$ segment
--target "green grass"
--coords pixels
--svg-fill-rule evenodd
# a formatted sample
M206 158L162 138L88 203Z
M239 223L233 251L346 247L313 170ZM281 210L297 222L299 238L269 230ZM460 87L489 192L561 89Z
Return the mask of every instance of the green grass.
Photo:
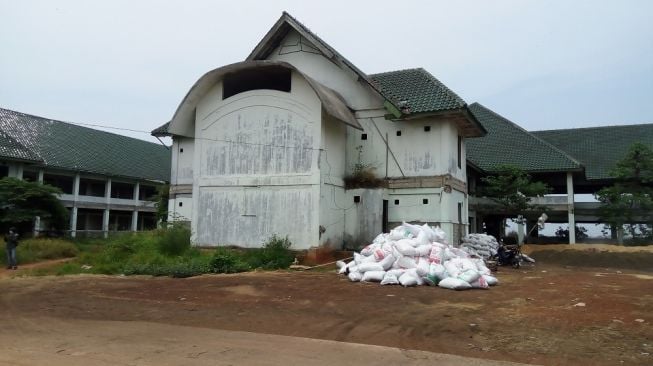
M107 239L86 239L73 242L55 239L34 239L26 240L19 245L19 259L29 258L33 261L56 258L77 257L73 260L46 268L35 268L27 273L31 275L64 275L86 273L116 275L114 274L188 277L209 273L233 273L242 272L257 268L268 269L277 269L288 268L294 259L294 253L289 249L292 243L286 238L281 238L274 235L260 249L242 250L221 247L214 250L200 250L190 246L190 231L181 225L169 228L145 232L128 233ZM21 249L24 253L21 258Z
M60 239L40 238L29 238L31 239L20 240L17 249L17 259L20 264L25 264L38 262L46 260L74 257L78 255L79 251L78 247L73 243L69 241ZM1 245L3 249L0 254L0 259L6 264L6 253L4 249L5 242L2 240Z

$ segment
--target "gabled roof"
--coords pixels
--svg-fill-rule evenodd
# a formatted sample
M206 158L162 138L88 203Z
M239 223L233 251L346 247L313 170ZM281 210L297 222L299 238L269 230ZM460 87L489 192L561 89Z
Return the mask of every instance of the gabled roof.
M15 153L13 157L22 160L31 160L47 167L112 176L159 181L168 181L170 176L170 151L164 146L124 136L67 123L0 108L0 130L6 138L0 138L0 151L11 149L13 145L4 143L15 141L19 146L20 153Z
M319 52L336 64L346 66L385 100L385 106L398 118L405 118L417 114L450 111L460 113L466 121L457 121L461 126L465 136L482 136L485 132L482 127L469 112L466 104L463 100L430 74L422 69L404 70L378 74L369 76L359 69L353 64L299 21L284 11L278 20L254 49L247 58L247 60L264 60L278 47L290 31L294 30L316 47ZM410 106L403 102L409 101Z
M585 166L585 175L588 180L594 180L609 179L611 170L615 167L617 162L623 158L633 143L638 142L645 144L653 148L653 124L641 124L637 125L631 125L596 127L540 131L531 132L536 136L544 140L577 159Z
M478 103L474 103L468 107L488 132L486 136L466 140L467 159L480 168L487 172L495 172L500 165L510 165L518 167L528 172L550 172L577 171L582 169L581 164L576 160L552 145L528 132L509 120Z
M291 30L294 30L316 47L325 57L352 70L362 81L366 82L369 86L392 104L398 109L397 101L387 98L370 79L367 75L309 29L288 13L284 11L281 16L264 37L257 45L246 59L247 61L260 60L266 59L274 49L276 49Z
M436 112L440 111L458 109L467 107L465 101L447 87L428 72L422 68L416 68L375 74L369 75L373 82L377 85L384 95L388 96L398 101L405 114Z

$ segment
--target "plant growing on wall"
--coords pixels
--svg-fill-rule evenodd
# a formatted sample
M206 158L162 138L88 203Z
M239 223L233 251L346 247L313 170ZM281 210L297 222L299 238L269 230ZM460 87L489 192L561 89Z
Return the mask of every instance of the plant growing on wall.
M653 218L653 149L641 143L634 143L624 158L618 162L610 174L615 180L614 185L602 189L594 195L603 204L599 210L600 218L614 228L624 228L633 239L648 239L652 238Z
M361 188L375 188L382 187L384 183L384 180L376 177L373 164L369 163L363 163L362 158L363 146L361 144L355 148L358 154L357 158L357 162L353 165L352 174L345 177L344 180L346 189Z
M157 193L155 197L156 215L158 221L162 222L166 222L168 217L168 208L169 194L170 186L168 184L157 187Z
M56 230L61 230L66 229L67 225L68 212L56 195L61 194L61 190L46 184L41 184L37 182L31 182L13 178L4 178L0 180L0 224L4 233L9 226L15 226L22 232L27 232L31 231L34 218L38 216L43 220L47 220L52 228Z

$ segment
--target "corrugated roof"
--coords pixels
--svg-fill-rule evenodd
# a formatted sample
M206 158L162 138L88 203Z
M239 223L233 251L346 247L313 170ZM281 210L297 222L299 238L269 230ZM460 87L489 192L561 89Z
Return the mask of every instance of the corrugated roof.
M369 76L379 88L385 96L397 101L403 113L407 114L435 112L458 109L466 107L465 101L428 72L422 68L417 68L373 74Z
M40 160L42 164L49 167L105 175L162 181L169 181L170 175L171 152L166 147L137 139L67 123L0 108L0 131L31 153L31 160ZM0 145L6 142L0 139Z
M653 124L634 125L611 126L539 131L532 131L533 134L571 155L585 166L585 176L589 180L609 179L611 170L615 167L617 162L625 157L632 143L639 142L653 147Z
M474 103L468 107L487 131L487 135L483 137L466 139L467 159L480 168L488 172L494 172L501 165L510 165L518 167L528 172L553 172L577 170L583 168L579 162L554 146L528 132L509 120L478 103Z

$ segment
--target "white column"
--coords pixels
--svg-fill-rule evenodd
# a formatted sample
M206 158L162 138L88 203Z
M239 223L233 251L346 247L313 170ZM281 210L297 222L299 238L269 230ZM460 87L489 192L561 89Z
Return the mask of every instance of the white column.
M77 219L78 209L77 207L79 196L80 176L78 172L74 177L73 188L73 195L74 199L73 202L73 206L71 214L70 223L71 237L74 238L76 237L76 233Z
M575 235L575 226L574 203L574 197L573 180L573 176L571 172L568 172L566 181L567 185L568 203L568 216L569 244L576 244Z
M106 206L103 213L103 220L102 229L104 238L108 238L109 229L110 211L111 189L112 182L110 178L108 178L105 183L105 202Z
M40 225L41 219L40 221L40 216L35 216L34 220L33 235L35 237L37 237L39 235L40 229L41 223Z
M132 231L137 231L138 225L138 209L139 201L140 183L138 182L137 181L134 187L134 198L133 196L134 204L134 209L132 215Z
M16 178L21 180L23 179L23 175L24 167L22 163L19 163L16 167Z
M43 169L39 169L38 174L38 182L41 184L43 184L44 178L44 171Z

